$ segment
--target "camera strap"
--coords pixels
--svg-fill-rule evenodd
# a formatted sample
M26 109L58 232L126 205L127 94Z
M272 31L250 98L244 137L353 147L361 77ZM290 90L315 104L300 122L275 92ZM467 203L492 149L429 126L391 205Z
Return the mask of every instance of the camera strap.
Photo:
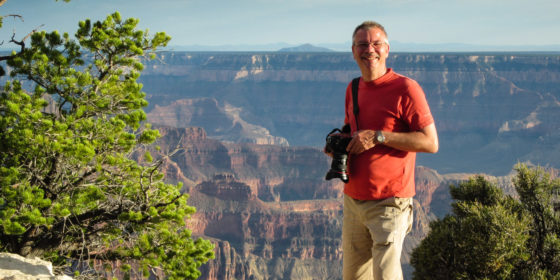
M358 121L359 108L358 101L358 93L360 77L359 77L352 79L352 93L353 107L353 111L356 127L356 131L358 131L359 130Z

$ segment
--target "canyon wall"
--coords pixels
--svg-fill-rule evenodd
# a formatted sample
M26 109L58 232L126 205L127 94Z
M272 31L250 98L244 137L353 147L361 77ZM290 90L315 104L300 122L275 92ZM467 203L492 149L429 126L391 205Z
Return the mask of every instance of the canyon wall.
M189 203L199 210L187 223L193 234L212 240L216 246L216 258L202 267L203 279L341 279L341 250L340 245L342 184L339 180L324 181L331 160L321 152L327 132L342 125L344 92L350 80L360 74L350 53L202 53L170 52L147 64L141 79L149 99L148 118L161 131L162 137L158 143L161 155L182 148L181 152L169 157L164 166L168 181L184 183L184 191L190 195ZM448 186L467 179L474 173L484 173L508 193L514 194L511 179L512 166L520 162L560 168L560 126L557 121L560 111L560 56L556 54L460 54L415 54L397 53L390 55L388 63L396 72L412 77L423 87L435 118L440 140L440 151L436 154L418 154L416 174L417 193L414 205L414 229L406 238L402 260L407 277L411 275L409 254L428 232L430 220L448 214L450 205Z
M148 62L141 78L150 103L148 109L150 122L177 127L199 126L205 128L210 137L226 141L322 147L325 135L334 127L340 127L343 121L344 92L349 81L360 74L350 53L222 53L171 52L162 54L157 60ZM388 66L417 80L424 89L438 128L441 146L438 155L419 155L418 162L444 173L469 172L483 172L498 175L506 175L518 161L560 168L560 128L558 122L560 90L560 55L534 53L500 54L426 53L394 53L388 59Z
M162 156L180 147L184 150L170 156L165 162L164 171L171 182L184 182L184 192L189 194L188 203L198 210L187 222L187 227L196 236L212 240L215 245L216 258L202 267L202 279L341 279L342 182L338 180L325 181L324 176L330 165L330 159L317 147L293 147L224 142L209 138L202 128L181 128L159 127L162 136L157 143L161 148L153 153ZM447 187L468 178L469 174L452 174L442 175L430 168L418 166L416 170L417 193L414 205L414 223L412 232L406 237L402 261L406 272L410 275L409 255L429 230L429 221L448 213L450 198Z

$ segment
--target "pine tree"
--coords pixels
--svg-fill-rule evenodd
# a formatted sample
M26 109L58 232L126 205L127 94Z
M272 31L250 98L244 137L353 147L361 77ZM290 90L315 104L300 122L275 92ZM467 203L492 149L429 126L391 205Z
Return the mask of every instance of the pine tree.
M519 198L507 196L496 186L481 176L477 176L457 186L451 186L450 190L452 197L455 201L452 205L452 212L442 219L434 221L430 224L431 230L429 234L413 252L411 262L415 269L414 279L560 279L559 263L560 253L558 240L560 215L556 206L557 199L555 195L560 185L559 180L552 180L549 174L540 168L530 169L520 164L516 169L518 173L514 182Z
M213 257L213 247L208 240L194 239L185 227L185 221L196 209L187 205L187 195L180 192L181 185L167 184L159 170L162 160L154 160L148 152L141 161L132 159L133 152L152 144L160 134L145 123L146 115L142 109L148 104L137 80L143 68L142 59L148 56L153 57L155 50L167 44L170 39L164 32L152 35L137 29L138 19L122 19L117 11L101 22L81 21L74 40L67 34L40 31L30 34L30 45L26 46L24 41L14 42L22 47L5 58L10 79L0 91L0 250L28 256L39 256L79 273L82 277L91 276L118 260L124 264L119 268L129 276L164 275L170 279L196 279L200 274L198 267Z
M552 179L550 174L541 169L530 170L525 166L518 166L518 174L514 181L519 198L525 212L529 214L531 219L530 238L526 244L526 248L532 257L526 263L526 273L543 275L549 279L560 279L560 240L558 236L560 235L560 197L558 196L560 189L560 181L557 179Z

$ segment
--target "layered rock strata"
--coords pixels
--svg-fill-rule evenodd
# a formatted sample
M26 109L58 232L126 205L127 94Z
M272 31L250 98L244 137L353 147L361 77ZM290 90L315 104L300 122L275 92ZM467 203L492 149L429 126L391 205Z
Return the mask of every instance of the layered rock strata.
M323 147L325 135L333 128L340 127L344 119L344 93L349 81L360 74L350 53L211 53L172 52L163 54L156 62L149 62L141 78L154 113L150 117L150 121L167 125L204 126L212 137L227 137L214 128L221 126L224 132L231 127L237 117L242 120L234 130L254 132L251 142L273 143L277 137L288 140L289 145ZM518 161L560 168L560 124L556 121L560 116L560 55L539 53L445 53L392 53L387 64L397 72L416 79L424 90L436 121L440 138L440 151L437 156L419 155L418 162L444 173L481 172L505 176ZM182 107L181 102L194 102L191 111L200 113L209 120L227 119L220 125L213 123L194 122L172 120L156 112L168 111L172 114ZM199 99L215 101L219 105L209 107ZM221 111L230 117L216 117L215 112ZM250 141L237 136L227 141ZM254 127L243 129L243 122ZM227 113L226 105L235 109Z
M185 150L168 158L168 178L189 178L184 191L190 195L188 203L198 209L187 222L187 226L195 235L214 240L216 259L203 266L201 279L340 279L342 254L341 248L342 204L342 182L338 180L325 181L324 176L330 165L330 159L317 148L287 147L241 143L226 143L208 138L201 128L162 128L159 144L163 153L175 147L181 147ZM439 215L444 215L446 210L434 210L449 204L448 184L461 181L462 175L440 175L434 170L424 167L418 167L416 181L418 194L414 204L414 220L413 231L406 238L402 265L409 271L409 255L412 250L429 231L429 221Z

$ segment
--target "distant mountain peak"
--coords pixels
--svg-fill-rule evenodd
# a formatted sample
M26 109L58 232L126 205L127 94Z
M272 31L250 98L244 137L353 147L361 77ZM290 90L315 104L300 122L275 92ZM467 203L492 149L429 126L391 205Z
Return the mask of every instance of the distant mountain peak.
M293 47L281 48L283 49L278 50L278 52L333 52L333 50L327 48L319 47L309 44L304 44L299 46Z

